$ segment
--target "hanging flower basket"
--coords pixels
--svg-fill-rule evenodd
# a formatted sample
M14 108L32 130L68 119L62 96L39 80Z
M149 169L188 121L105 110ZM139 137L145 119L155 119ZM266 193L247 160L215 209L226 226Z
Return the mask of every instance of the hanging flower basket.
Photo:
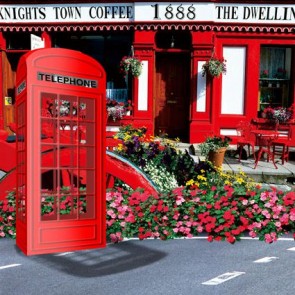
M216 57L211 57L202 67L202 75L203 77L206 75L213 77L218 77L222 74L225 74L226 72L226 65L225 62L227 61L222 58L223 59L214 58Z
M123 57L120 63L120 70L124 75L125 77L129 72L132 76L136 77L139 77L142 71L142 62L137 58L128 56L124 56L126 57Z

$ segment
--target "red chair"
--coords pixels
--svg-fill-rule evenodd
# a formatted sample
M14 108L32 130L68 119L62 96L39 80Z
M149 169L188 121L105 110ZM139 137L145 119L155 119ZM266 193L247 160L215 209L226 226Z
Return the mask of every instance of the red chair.
M291 140L292 133L292 129L290 125L279 125L278 129L279 135L277 139L272 142L273 151L273 155L276 156L280 156L283 165L286 159L287 162L289 158L289 147L292 145Z
M267 162L272 161L276 169L278 169L278 167L276 166L274 154L271 150L272 143L278 138L277 131L271 130L260 130L262 131L256 130L260 133L256 133L256 142L259 147L259 149L257 157L256 157L254 169L256 169L258 162L260 159L262 155L267 154Z
M238 136L237 145L237 149L239 153L239 161L241 160L243 148L246 146L248 147L248 152L250 158L250 147L252 147L252 153L255 160L255 135L251 132L254 128L254 127L250 122L246 121L242 121L238 124L237 129Z

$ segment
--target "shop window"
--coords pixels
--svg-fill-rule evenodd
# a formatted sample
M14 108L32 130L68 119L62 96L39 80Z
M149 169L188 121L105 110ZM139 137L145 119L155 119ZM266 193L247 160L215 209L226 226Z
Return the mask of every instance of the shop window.
M132 79L129 77L124 77L122 73L119 70L120 61L125 56L129 55L132 43L132 34L129 32L125 33L109 32L102 32L98 36L97 33L89 34L78 33L74 34L56 33L53 37L53 46L55 47L66 48L80 51L92 57L102 64L107 74L107 98L121 102L127 103L128 99L132 99Z
M158 49L176 49L189 50L191 45L191 36L189 31L176 31L172 30L170 31L165 31L161 32L161 31L157 32L155 42L156 40L156 45Z
M6 40L6 49L9 50L30 50L31 45L30 38L30 33L28 33L22 32L18 33L12 32L14 33L8 33L4 35L4 36Z
M258 111L260 116L263 114L263 110L268 107L276 108L277 107L289 107L292 103L290 96L290 85L291 63L292 52L291 48L283 47L261 47L260 64L259 92L259 107Z

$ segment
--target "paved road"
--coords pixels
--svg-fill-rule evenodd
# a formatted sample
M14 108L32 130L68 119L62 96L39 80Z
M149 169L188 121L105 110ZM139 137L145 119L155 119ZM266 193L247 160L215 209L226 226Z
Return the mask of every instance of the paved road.
M159 295L255 295L284 295L295 293L295 242L290 239L282 240L270 245L256 240L244 240L233 245L223 242L216 242L210 243L203 239L159 241L161 240L129 241L114 245L110 245L104 249L63 253L59 255L42 255L31 257L26 257L17 249L13 240L7 239L0 239L0 295L38 295L43 294L56 295L74 295L78 294L97 295Z

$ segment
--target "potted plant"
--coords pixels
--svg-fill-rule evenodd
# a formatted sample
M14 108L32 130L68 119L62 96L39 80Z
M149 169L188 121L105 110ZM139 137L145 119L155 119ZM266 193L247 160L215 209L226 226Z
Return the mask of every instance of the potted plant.
M288 108L284 107L278 107L276 108L268 107L263 110L264 117L272 121L275 121L281 124L283 124L289 121L293 116L293 104L292 106Z
M212 77L219 77L221 74L226 73L226 60L222 58L220 59L215 57L211 57L202 67L202 76L208 75Z
M142 63L138 58L129 56L124 56L121 61L120 64L120 70L124 75L125 77L129 72L132 76L136 77L139 77L142 71Z
M206 138L205 142L201 143L199 146L201 154L201 155L206 157L206 160L211 161L214 166L219 167L222 165L224 158L225 152L231 141L231 138L224 136L226 137L216 136L212 136Z

